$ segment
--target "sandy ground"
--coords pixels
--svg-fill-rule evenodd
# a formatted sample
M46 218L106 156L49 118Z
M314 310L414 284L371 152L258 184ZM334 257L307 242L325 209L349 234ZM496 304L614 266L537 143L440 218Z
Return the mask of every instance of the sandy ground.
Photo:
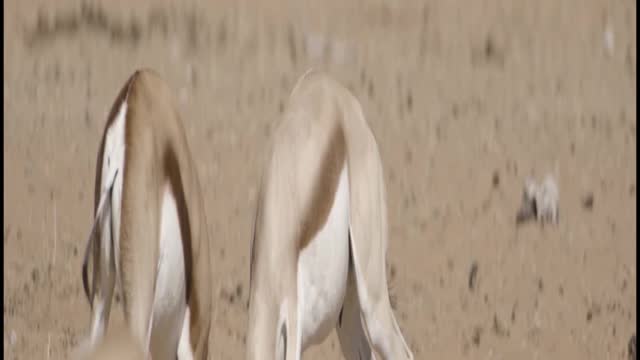
M405 1L387 4L382 1L271 2L266 6L232 1L153 3L110 1L97 5L68 1L4 1L4 357L11 359L63 359L89 328L89 306L82 292L80 271L83 243L91 228L95 158L106 115L124 81L140 66L158 70L175 92L204 189L214 261L211 360L244 358L249 244L257 181L267 142L295 80L311 65L328 71L354 91L378 140L385 171L390 215L389 274L398 322L418 359L627 359L629 342L636 329L636 2L579 0L501 1ZM525 176L541 177L549 171L557 175L560 191L560 223L556 226L514 225ZM334 334L304 355L308 359L341 358L338 340ZM472 265L478 266L472 289L468 286ZM113 317L122 317L118 304Z

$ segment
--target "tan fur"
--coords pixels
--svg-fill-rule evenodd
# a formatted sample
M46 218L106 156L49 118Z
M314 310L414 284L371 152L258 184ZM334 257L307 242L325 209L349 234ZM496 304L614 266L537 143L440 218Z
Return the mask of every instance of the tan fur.
M120 251L119 264L125 317L134 337L144 343L152 307L158 258L160 206L163 186L169 183L176 200L185 256L186 294L191 316L190 340L196 359L206 358L208 350L208 337L210 326L210 278L209 241L200 185L186 138L171 92L163 80L152 70L139 70L130 77L116 99L105 128L105 134L125 98L128 104L125 133L126 143L120 230ZM102 161L105 135L103 135L98 156L96 175L96 209L100 194ZM99 252L96 245L94 252L94 265L98 260ZM96 280L94 271L94 285Z
M338 184L339 176L346 160L344 135L343 130L340 126L335 126L330 138L330 140L320 166L319 175L313 184L312 192L312 196L302 217L303 221L299 241L299 247L298 252L305 248L326 222L333 203L335 194Z
M380 157L375 139L364 118L359 102L347 89L326 75L311 70L300 79L292 92L282 120L273 136L270 155L267 160L260 186L250 258L250 296L248 344L247 358L270 358L275 352L279 329L278 319L281 306L286 306L286 358L294 358L298 350L294 335L297 331L297 260L300 253L326 221L335 193L339 175L346 161L349 176L351 244L353 266L350 271L355 271L365 323L374 321L383 323L386 331L400 334L390 309L385 270L385 258L387 246L387 221L385 191ZM375 350L401 358L413 358L400 335L390 340L389 348L376 348L382 341L377 338L372 339Z

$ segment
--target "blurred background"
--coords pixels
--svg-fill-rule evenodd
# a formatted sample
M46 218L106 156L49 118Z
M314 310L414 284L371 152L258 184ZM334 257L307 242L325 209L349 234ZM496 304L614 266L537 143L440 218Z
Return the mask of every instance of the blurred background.
M394 308L401 328L417 359L627 359L636 324L636 1L572 0L396 1L108 1L61 1L4 1L4 286L3 318L5 359L63 359L88 331L90 309L82 290L80 273L84 242L91 228L96 155L107 112L124 82L139 67L153 68L168 82L176 97L204 189L212 245L213 303L210 359L244 359L249 248L258 177L269 139L296 79L312 66L330 73L355 93L378 141L386 177L390 223L388 270ZM553 172L560 188L560 222L556 227L514 223L526 176L540 177ZM334 333L324 343L306 352L305 359L342 358ZM111 318L122 318L121 306L115 302Z

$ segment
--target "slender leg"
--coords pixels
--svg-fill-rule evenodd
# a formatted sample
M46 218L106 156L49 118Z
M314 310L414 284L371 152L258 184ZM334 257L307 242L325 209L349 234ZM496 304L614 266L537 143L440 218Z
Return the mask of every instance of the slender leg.
M336 329L344 357L348 360L364 360L375 359L364 329L361 318L361 311L358 297L356 284L352 267L348 274L347 288L343 305L336 327Z

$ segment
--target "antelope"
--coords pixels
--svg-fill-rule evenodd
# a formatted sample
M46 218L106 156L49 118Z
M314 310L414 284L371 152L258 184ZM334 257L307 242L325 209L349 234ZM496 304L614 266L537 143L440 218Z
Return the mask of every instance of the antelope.
M347 359L374 358L376 353L387 359L414 359L401 333L391 307L385 269L388 231L386 199L381 160L376 141L364 117L359 101L344 87L324 73L310 70L298 80L290 96L283 117L272 138L270 157L266 161L259 187L250 252L250 284L247 350L247 359L299 359L307 348L324 340L332 329L336 328L343 353Z
M137 71L128 79L111 108L98 151L95 182L94 223L87 243L82 266L83 287L91 307L89 349L99 344L108 325L112 298L116 284L121 291L124 316L132 337L143 350L154 359L202 359L207 357L210 326L211 281L208 236L202 196L196 170L181 121L169 88L159 75L151 70L143 69ZM91 251L93 264L91 285L88 278Z

